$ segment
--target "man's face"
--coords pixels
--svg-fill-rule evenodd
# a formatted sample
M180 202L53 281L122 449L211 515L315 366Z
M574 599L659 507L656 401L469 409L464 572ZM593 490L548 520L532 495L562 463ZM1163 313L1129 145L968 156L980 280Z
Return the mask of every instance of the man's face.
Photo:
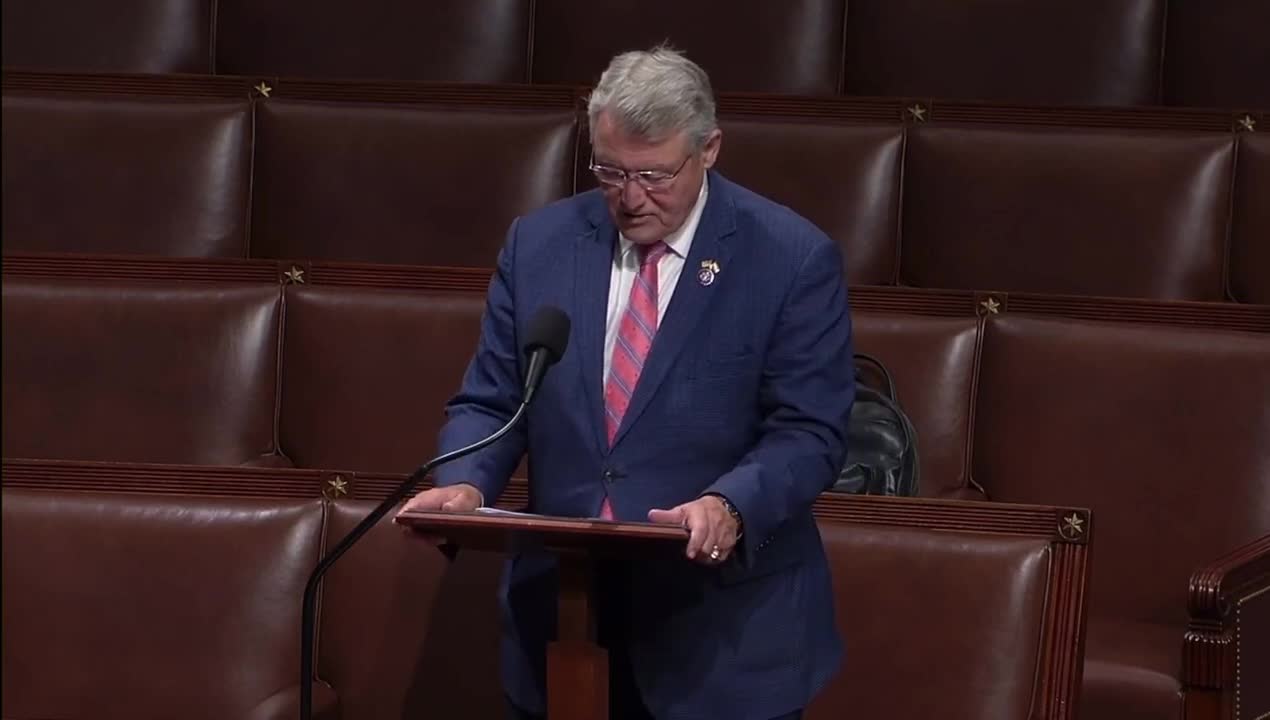
M681 131L664 138L650 139L637 137L624 131L605 113L600 113L593 131L593 164L624 171L630 175L624 184L617 186L601 183L610 213L621 234L636 244L650 244L663 240L683 224L696 203L705 171L714 165L720 145L720 131L714 131L701 150L693 152L687 134ZM648 189L632 174L640 171L652 171L666 175L676 174L673 179Z

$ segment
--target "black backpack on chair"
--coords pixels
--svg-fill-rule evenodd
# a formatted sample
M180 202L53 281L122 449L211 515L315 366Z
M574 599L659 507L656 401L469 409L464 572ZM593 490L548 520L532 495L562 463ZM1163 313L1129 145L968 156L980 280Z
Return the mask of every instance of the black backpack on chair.
M919 468L916 431L898 403L893 379L882 363L868 355L856 354L856 396L849 422L847 438L848 452L847 459L831 491L863 495L916 496L919 484ZM880 387L866 382L869 368L881 379Z

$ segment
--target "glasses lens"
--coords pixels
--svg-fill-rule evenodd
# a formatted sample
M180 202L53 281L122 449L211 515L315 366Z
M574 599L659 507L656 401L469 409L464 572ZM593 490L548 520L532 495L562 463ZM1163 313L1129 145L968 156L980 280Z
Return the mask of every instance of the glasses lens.
M600 182L609 185L623 185L625 180L624 174L620 171L600 166L592 166L592 171Z
M638 182L646 189L658 189L666 186L673 178L672 174L660 172L646 172L636 174Z

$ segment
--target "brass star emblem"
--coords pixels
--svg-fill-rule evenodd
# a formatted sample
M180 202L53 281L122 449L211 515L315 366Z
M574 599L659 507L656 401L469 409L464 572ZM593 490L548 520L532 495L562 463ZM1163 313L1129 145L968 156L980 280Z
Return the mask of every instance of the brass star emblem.
M1001 304L995 297L989 297L979 303L980 308L987 314L999 314L1000 310Z
M254 86L254 89L262 96L267 98L270 97L272 91L272 87L262 80L258 85Z
M926 118L927 109L919 104L915 104L907 108L908 113L912 119L918 122L924 122Z
M304 270L297 266L293 266L283 274L291 282L297 284L305 284L304 274Z
M1083 535L1085 531L1084 524L1085 520L1077 512L1072 512L1071 514L1063 517L1060 527L1060 534L1067 539L1075 539Z
M327 481L327 486L324 490L324 495L331 499L342 497L348 494L348 482L341 476L338 475Z
M1251 132L1255 131L1256 125L1256 120L1250 115L1247 114L1237 120L1240 129L1246 131Z

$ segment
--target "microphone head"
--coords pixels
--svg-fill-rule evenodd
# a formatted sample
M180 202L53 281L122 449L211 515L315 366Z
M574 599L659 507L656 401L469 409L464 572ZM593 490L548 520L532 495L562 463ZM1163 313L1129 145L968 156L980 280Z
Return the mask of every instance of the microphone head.
M568 344L571 325L570 318L565 312L554 306L543 306L531 319L523 352L530 354L539 349L546 350L547 364L554 364L562 357Z

